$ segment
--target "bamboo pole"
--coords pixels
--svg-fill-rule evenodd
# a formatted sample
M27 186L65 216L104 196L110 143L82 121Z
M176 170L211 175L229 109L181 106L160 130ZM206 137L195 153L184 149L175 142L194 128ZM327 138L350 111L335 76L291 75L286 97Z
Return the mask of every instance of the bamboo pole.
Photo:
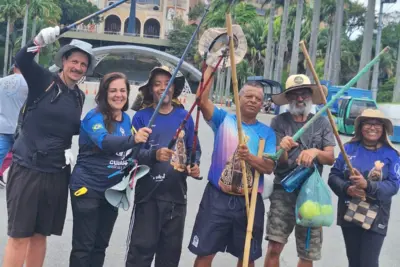
M257 199L260 173L256 171L254 176L254 180L253 185L251 197L250 207L248 219L246 236L245 243L243 261L243 267L248 267L251 246L251 242L254 222ZM262 157L265 145L265 139L259 139L258 156L258 157Z
M390 48L387 46L372 60L354 77L338 92L333 96L331 100L314 115L306 124L293 135L293 140L296 141L302 136L307 128L317 119L347 90L359 80L371 67L379 61L379 59L383 54L388 52ZM278 160L284 151L285 150L281 149L279 151L274 154L265 154L265 156L274 160Z
M333 130L333 132L335 136L342 154L347 165L351 173L353 173L353 168L348 157L346 153L335 124L331 111L327 109L328 118ZM318 87L321 95L324 96L324 94L323 89L317 74L314 68L310 57L306 47L304 41L300 41L300 46L305 57L305 59L310 70L313 76L314 80ZM326 99L327 98L323 97L323 104L325 105L327 104Z
M236 66L235 57L235 51L233 39L232 22L231 14L229 8L226 14L226 20L227 32L229 39L229 48L230 58L232 73L232 83L233 87L234 97L236 108L237 125L238 131L239 143L240 145L244 144L242 128L241 116L239 100L238 86ZM249 213L249 201L248 186L246 169L245 162L241 159L242 174L243 192L244 190L247 216Z

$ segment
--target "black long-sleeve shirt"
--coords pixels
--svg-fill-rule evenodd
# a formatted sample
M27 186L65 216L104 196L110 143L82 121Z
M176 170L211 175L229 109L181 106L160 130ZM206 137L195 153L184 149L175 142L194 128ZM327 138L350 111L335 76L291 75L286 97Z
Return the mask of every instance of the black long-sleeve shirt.
M16 61L28 85L29 90L21 129L13 147L13 161L25 167L45 172L58 172L66 165L64 151L71 147L72 137L79 133L80 121L84 99L84 95L76 85L74 89L69 89L57 75L37 64L34 60L35 53L29 52L26 50L35 44L31 41L16 54Z
M194 122L190 116L189 119L181 133L173 149L175 152L170 161L164 162L157 161L156 156L156 150L163 147L167 147L183 119L187 115L187 111L182 108L175 107L169 114L158 114L154 121L152 128L152 133L147 142L141 150L138 157L139 164L150 166L150 172L138 181L135 188L135 202L139 203L147 200L151 197L160 200L182 204L186 204L187 200L186 164L188 163L193 145L194 133ZM150 107L138 111L134 116L132 122L133 127L137 130L143 127L146 127L155 109ZM199 164L201 155L200 143L197 143L196 152L196 163Z

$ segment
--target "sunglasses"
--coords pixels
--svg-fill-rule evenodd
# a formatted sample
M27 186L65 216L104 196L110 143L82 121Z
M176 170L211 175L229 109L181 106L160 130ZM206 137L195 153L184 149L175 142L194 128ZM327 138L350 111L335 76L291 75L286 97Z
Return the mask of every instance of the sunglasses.
M366 121L362 123L362 125L365 129L369 129L373 127L373 128L378 129L383 128L384 124L384 123L377 121Z
M298 98L299 97L303 97L301 98L306 99L312 96L312 92L309 90L302 90L298 91L293 91L286 94L286 97L290 100L294 100Z

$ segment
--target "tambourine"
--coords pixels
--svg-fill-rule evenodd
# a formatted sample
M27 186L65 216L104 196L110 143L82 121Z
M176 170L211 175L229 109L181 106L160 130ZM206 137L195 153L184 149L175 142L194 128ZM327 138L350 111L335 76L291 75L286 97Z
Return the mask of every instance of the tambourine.
M210 28L205 31L201 37L198 46L198 51L202 57L206 51L208 53L206 62L208 66L215 67L219 59L223 52L229 45L229 38L227 32L227 28ZM242 29L239 25L232 25L232 29L235 52L235 63L238 64L242 61L245 56L247 52L247 42L246 37ZM226 60L225 67L230 67L230 60ZM222 64L218 67L221 68Z

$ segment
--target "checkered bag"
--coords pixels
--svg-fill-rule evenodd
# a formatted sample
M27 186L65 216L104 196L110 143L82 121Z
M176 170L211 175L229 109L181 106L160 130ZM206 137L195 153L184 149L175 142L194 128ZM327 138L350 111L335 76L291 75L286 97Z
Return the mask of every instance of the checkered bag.
M353 198L350 202L347 210L344 216L344 219L349 222L355 223L355 224L360 226L365 229L368 230L370 229L377 215L379 208L380 207L376 204L372 204L362 200L358 198Z

